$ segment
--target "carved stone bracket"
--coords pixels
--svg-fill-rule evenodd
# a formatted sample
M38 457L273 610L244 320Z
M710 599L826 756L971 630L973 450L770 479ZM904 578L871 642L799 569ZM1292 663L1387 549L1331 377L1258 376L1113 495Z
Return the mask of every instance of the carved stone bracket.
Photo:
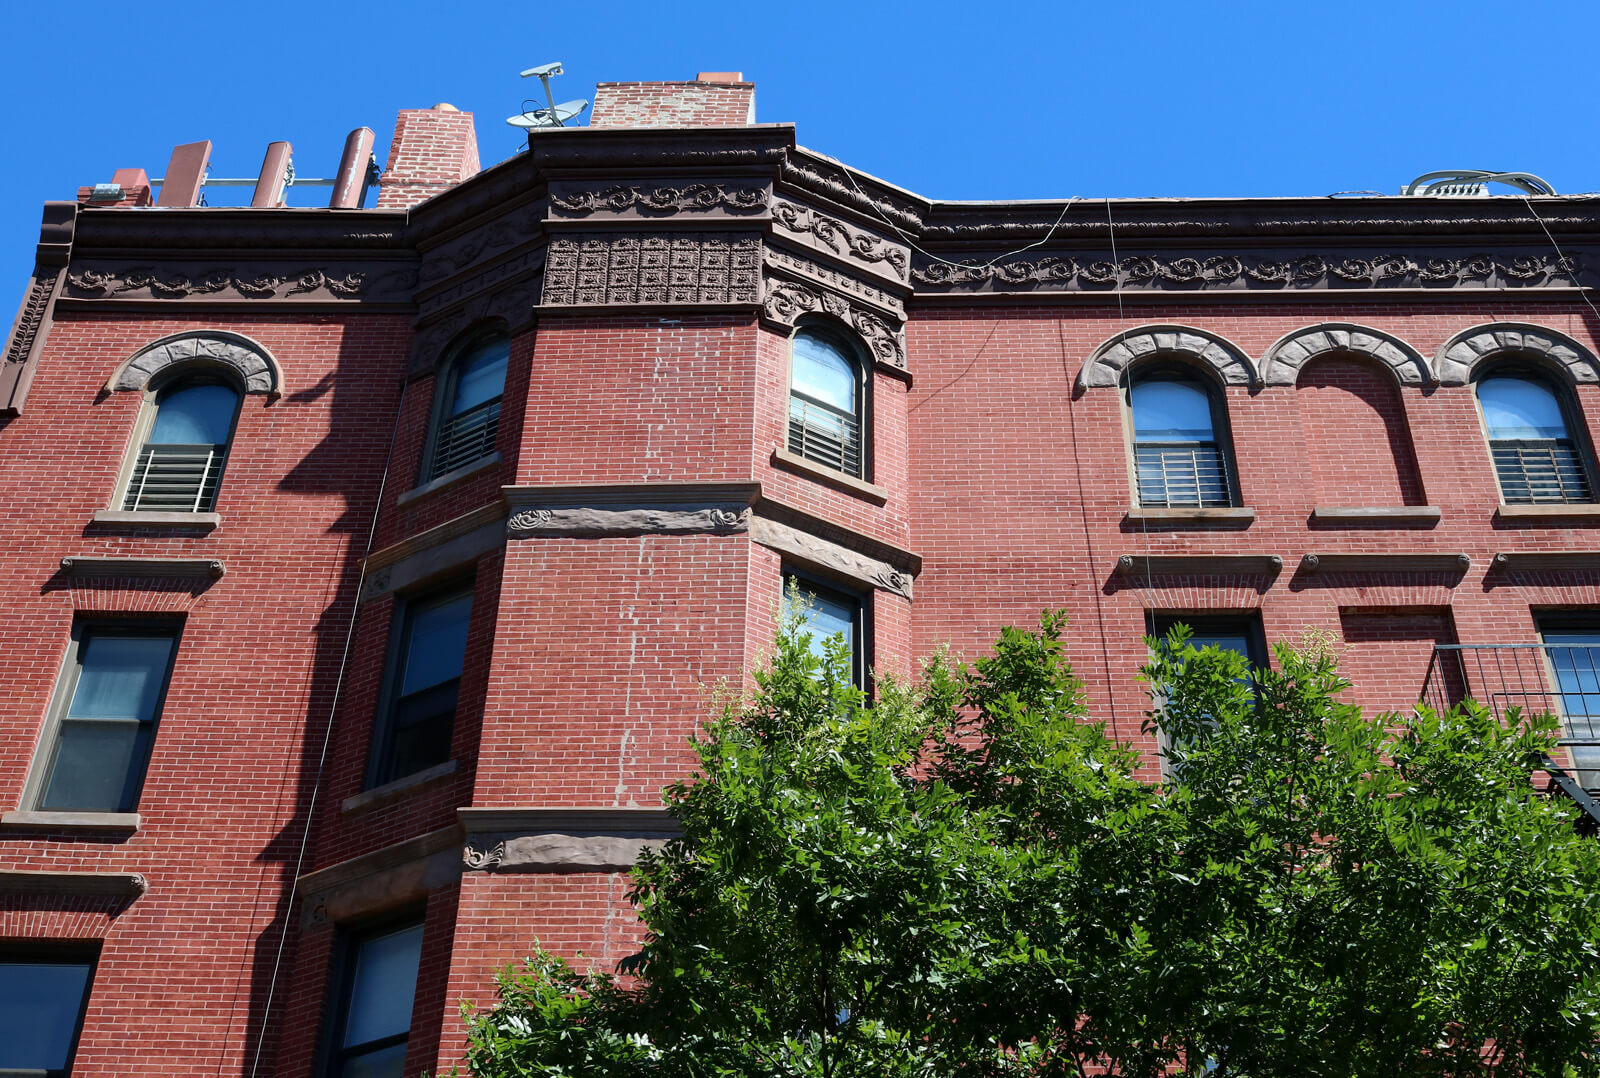
M734 534L748 530L752 505L761 491L758 483L713 483L709 484L629 484L578 486L508 487L504 490L511 509L506 530L512 539L539 536L626 536L652 534Z
M1121 385L1129 366L1142 359L1163 355L1181 356L1210 367L1226 385L1253 386L1257 380L1255 368L1243 351L1217 335L1196 328L1177 326L1145 326L1131 329L1107 341L1094 351L1080 372L1079 381L1084 388L1109 388Z
M585 217L599 213L624 214L651 217L669 216L681 213L706 213L719 212L743 215L759 214L767 207L768 195L766 185L702 182L685 184L651 183L622 183L596 188L553 182L549 201L554 216Z
M1568 336L1548 328L1520 323L1494 323L1471 328L1454 336L1441 347L1435 358L1435 366L1441 383L1447 385L1465 385L1471 378L1473 369L1482 359L1499 354L1540 359L1560 369L1575 383L1600 383L1600 364L1589 350Z
M276 300L409 302L417 280L416 270L410 266L359 270L315 268L278 269L261 267L192 269L183 268L81 266L67 275L67 297L77 299L240 300L263 301Z
M920 259L911 273L912 282L933 290L966 292L1019 290L1092 291L1120 290L1155 291L1370 288L1533 287L1576 283L1580 264L1577 256L1531 253L1522 255L1452 254L1418 255L1391 251L1358 254L1304 254L1283 258L1228 253L1199 257L1183 254L1143 254L1120 257L1047 255L987 262Z
M899 280L904 281L908 275L909 257L907 248L803 205L775 199L772 209L773 219L778 228L806 239L809 245L869 266L883 265Z
M276 360L264 346L245 336L224 331L205 331L180 334L160 339L142 348L117 368L106 384L106 390L144 390L151 380L169 367L197 361L211 363L232 368L243 381L246 392L267 394L276 399L283 391L283 373Z
M876 360L902 370L908 369L903 323L892 323L880 315L853 303L842 295L808 284L788 280L767 279L762 311L766 319L786 328L795 326L804 315L819 314L830 316L842 322L862 338Z
M1381 331L1349 323L1325 323L1295 331L1268 348L1261 365L1263 382L1267 385L1294 386L1304 365L1319 356L1341 353L1351 353L1371 357L1389 368L1402 385L1432 385L1437 381L1425 358L1415 349L1398 338Z
M551 239L548 251L542 301L543 305L619 305L756 304L760 298L760 241L753 234L660 232L639 234L572 234Z

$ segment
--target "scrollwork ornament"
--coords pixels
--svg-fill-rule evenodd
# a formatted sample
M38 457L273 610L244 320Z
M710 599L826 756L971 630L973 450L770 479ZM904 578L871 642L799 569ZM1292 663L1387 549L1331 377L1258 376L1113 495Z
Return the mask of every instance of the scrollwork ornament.
M549 528L554 520L554 514L550 509L535 508L521 510L511 516L507 524L509 531L516 533L533 532Z
M744 530L748 510L736 511L720 507L714 507L709 512L710 521L714 529L726 531Z
M359 271L335 275L315 268L283 273L257 273L247 276L231 270L219 269L195 275L180 271L161 273L151 267L133 267L119 273L91 269L68 275L67 282L74 290L113 296L147 289L155 298L182 299L203 295L213 295L231 289L249 300L276 298L287 284L284 296L321 291L342 298L357 298L367 290L367 276Z
M474 871L489 871L501 864L505 857L505 843L502 841L497 843L491 848L480 850L469 843L463 845L463 863L466 869Z
M597 191L581 190L552 197L551 202L559 208L575 215L586 215L603 210L621 212L635 207L652 212L670 214L686 210L703 211L726 208L734 212L754 212L764 208L766 201L765 191L753 188L729 187L725 185L698 183L679 187L667 186L651 187L635 184L618 184Z

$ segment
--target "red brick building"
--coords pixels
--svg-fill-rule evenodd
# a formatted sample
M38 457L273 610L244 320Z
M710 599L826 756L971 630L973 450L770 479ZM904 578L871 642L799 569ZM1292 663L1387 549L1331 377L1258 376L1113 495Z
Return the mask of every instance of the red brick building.
M1582 738L1600 604L1595 432L1600 421L1600 320L1586 298L1600 253L1600 209L1554 196L931 202L796 146L792 126L754 123L752 85L725 76L695 83L601 85L591 127L534 131L528 151L480 172L471 116L445 107L402 112L375 209L354 208L364 142L355 140L331 209L282 208L271 155L257 207L195 206L207 146L180 147L159 192L136 169L45 210L35 271L0 365L0 672L0 1031L0 1068L80 1075L317 1075L445 1071L462 1053L458 1000L487 998L492 970L541 943L610 964L634 949L625 866L664 830L658 791L686 770L704 684L739 676L769 643L785 577L799 576L853 639L863 670L900 670L944 640L969 655L1047 606L1070 610L1069 646L1097 717L1141 744L1143 634L1178 618L1248 651L1318 628L1340 636L1357 699L1385 709L1463 692L1563 709Z

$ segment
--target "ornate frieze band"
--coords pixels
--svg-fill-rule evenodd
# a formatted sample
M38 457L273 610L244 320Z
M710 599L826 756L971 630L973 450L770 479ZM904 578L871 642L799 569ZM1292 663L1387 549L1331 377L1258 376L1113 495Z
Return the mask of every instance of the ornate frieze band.
M861 337L878 361L902 370L908 369L903 324L896 324L834 292L800 282L768 278L762 305L765 318L781 326L793 328L806 314L824 314L842 321Z
M911 280L923 290L953 292L1058 291L1178 291L1361 288L1512 288L1577 285L1581 264L1580 256L1531 251L1522 254L1442 253L1423 255L1381 251L1356 254L1302 254L1279 258L1227 253L1205 256L1180 254L1136 255L1123 257L1051 255L986 262L919 259L911 272Z
M760 297L760 242L757 237L725 233L658 232L645 234L573 234L553 238L549 244L543 290L543 305L756 304Z
M881 266L901 282L906 280L909 267L908 249L809 207L781 200L775 200L772 209L774 223L782 230L804 238L809 245L872 267Z
M552 216L585 217L596 214L631 215L658 217L689 213L721 212L742 215L759 214L767 208L768 196L766 184L746 184L701 182L681 184L653 183L622 183L599 187L577 186L553 181L550 196Z
M410 302L417 280L416 270L408 266L360 270L299 267L284 270L253 267L245 269L220 267L212 268L82 265L75 264L67 276L66 299L235 300Z
M537 536L617 537L651 534L732 534L748 531L753 504L761 492L758 483L712 483L708 484L625 484L594 486L507 487L505 492L510 508L506 532L513 539Z

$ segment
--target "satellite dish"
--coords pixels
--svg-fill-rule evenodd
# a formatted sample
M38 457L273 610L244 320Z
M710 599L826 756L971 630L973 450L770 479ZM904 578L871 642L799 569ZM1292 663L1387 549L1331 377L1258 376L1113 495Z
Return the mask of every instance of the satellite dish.
M527 69L520 73L522 78L537 77L542 83L547 103L546 108L529 108L530 102L524 101L522 114L508 118L507 123L515 127L526 129L561 127L589 107L589 101L581 99L556 104L553 99L549 80L564 73L564 69L560 60Z
M507 119L508 124L515 127L527 129L564 126L567 121L576 117L589 107L590 102L585 99L577 99L547 108L533 109Z

